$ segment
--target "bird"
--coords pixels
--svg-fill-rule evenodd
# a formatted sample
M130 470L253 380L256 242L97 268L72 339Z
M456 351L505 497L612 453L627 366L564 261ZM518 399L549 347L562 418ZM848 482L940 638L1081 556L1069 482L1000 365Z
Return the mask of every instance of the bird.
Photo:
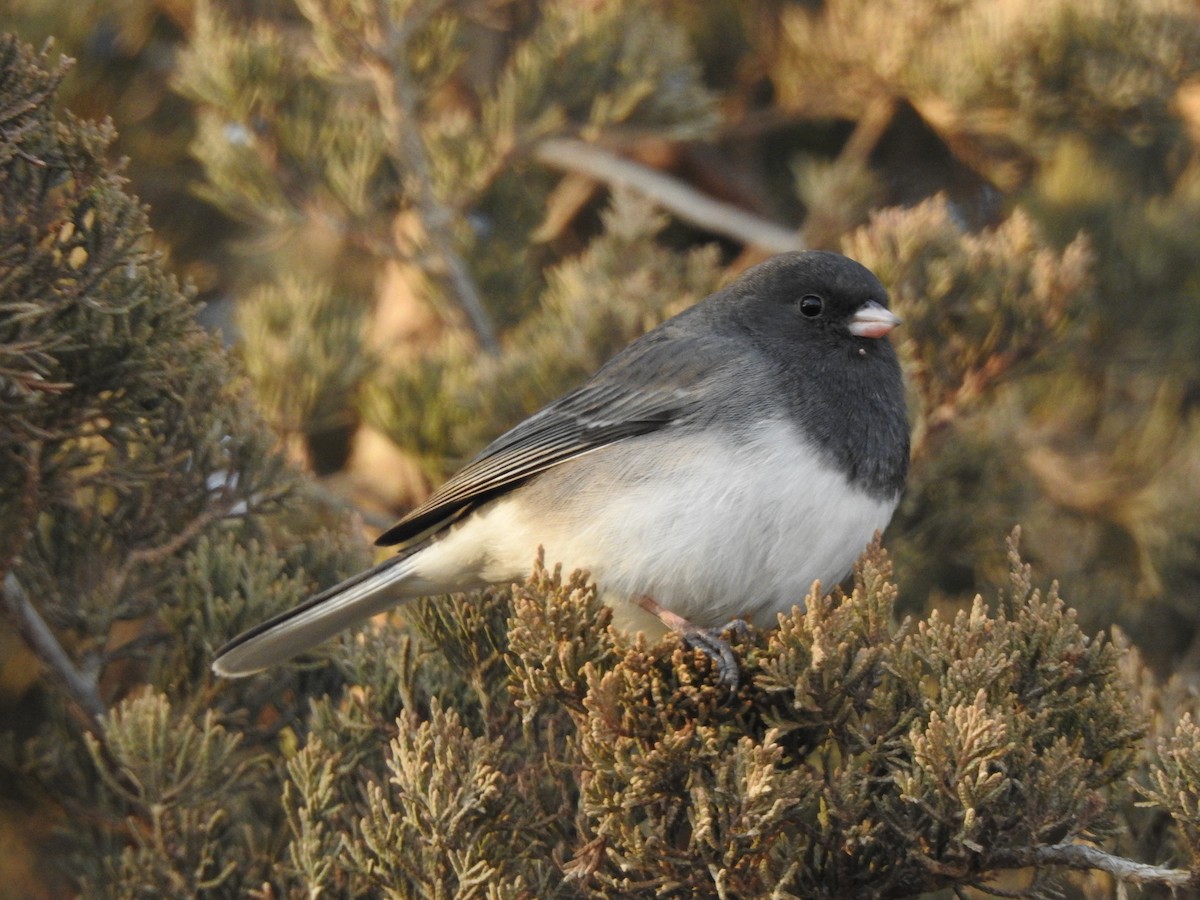
M673 629L714 658L722 680L736 685L737 666L719 630L732 621L770 628L814 587L840 582L897 507L908 472L910 434L901 366L888 334L899 324L882 283L862 264L830 251L798 251L770 257L717 291L634 340L581 384L500 436L377 540L379 546L398 546L400 552L235 637L218 650L211 667L219 676L242 677L286 661L357 622L412 599L523 581L542 548L546 561L589 572L620 630L646 632L651 639Z

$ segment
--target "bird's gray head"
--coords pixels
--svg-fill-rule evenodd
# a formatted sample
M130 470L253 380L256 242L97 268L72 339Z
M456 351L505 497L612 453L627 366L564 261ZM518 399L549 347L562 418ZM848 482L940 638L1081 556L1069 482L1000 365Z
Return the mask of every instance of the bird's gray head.
M823 251L783 253L745 272L729 289L739 310L736 317L770 346L800 341L815 347L822 345L856 352L889 355L888 341L880 341L901 321L889 310L887 291L875 275L859 263L835 253Z
M760 351L764 373L794 422L803 422L807 438L851 479L878 497L894 496L903 484L908 464L909 435L903 383L897 355L886 335L901 322L888 308L888 294L879 280L866 267L837 253L811 251L779 255L747 271L726 289L720 305L726 328L738 331Z

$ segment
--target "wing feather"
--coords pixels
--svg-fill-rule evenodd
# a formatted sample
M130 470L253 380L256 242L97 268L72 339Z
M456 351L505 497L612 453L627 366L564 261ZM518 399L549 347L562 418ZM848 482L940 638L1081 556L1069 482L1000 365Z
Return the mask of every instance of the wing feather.
M703 383L713 375L713 348L705 341L675 334L666 342L653 332L610 361L587 384L567 394L502 435L421 504L378 538L377 545L385 546L406 543L444 527L481 505L548 469L606 445L662 429L696 412Z

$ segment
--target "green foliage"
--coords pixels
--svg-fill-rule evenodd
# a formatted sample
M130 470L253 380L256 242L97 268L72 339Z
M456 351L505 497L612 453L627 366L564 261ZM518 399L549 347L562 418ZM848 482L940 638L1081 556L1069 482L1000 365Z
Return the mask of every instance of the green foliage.
M163 897L189 897L232 890L238 882L250 835L236 825L247 812L245 791L248 770L263 760L237 754L240 737L219 725L210 710L199 724L174 713L166 696L147 693L124 701L108 714L101 739L85 736L95 769L113 796L113 805L122 805L138 827L130 828L130 845L104 863L96 882L82 885L89 896L138 897L150 892Z
M807 210L804 233L807 244L816 249L837 249L843 235L866 222L871 210L878 207L883 196L883 188L879 176L858 159L843 157L828 161L813 157L802 157L794 162L796 189Z
M652 127L666 135L687 138L703 136L715 123L713 99L700 83L699 70L682 30L652 6L630 2L607 3L586 7L566 2L548 4L538 25L526 43L515 52L483 117L489 131L504 146L523 146L544 135L582 126L584 135L594 138L613 126Z
M337 852L339 839L331 824L341 809L333 804L337 760L327 752L321 741L315 736L286 762L288 780L284 782L282 798L291 838L288 850L290 866L314 893L333 888L337 875Z
M166 274L149 245L144 213L104 158L112 131L55 114L50 102L64 67L8 36L0 40L0 380L0 449L6 542L0 560L7 612L51 676L67 690L36 696L26 712L23 738L3 758L4 781L53 798L56 823L70 830L64 853L74 877L99 892L188 896L259 882L268 860L240 820L275 794L256 754L287 725L278 712L306 680L296 672L275 672L256 687L215 690L207 666L212 651L232 630L296 600L315 583L364 562L344 518L308 497L274 451L274 439L253 412L218 343L195 323L196 304ZM319 689L335 688L335 678L323 673L310 681ZM331 538L324 547L312 539L319 529ZM102 722L90 717L110 705L114 709ZM173 698L144 690L146 681ZM236 736L222 720L239 720Z
M1171 143L1179 138L1178 123L1170 108L1173 86L1195 74L1200 30L1186 5L1175 0L1154 0L1134 8L1117 0L1066 2L1008 4L999 16L982 4L974 4L941 36L946 45L937 49L950 71L924 70L924 87L943 84L958 109L966 111L983 107L1004 109L1014 118L1007 125L1010 135L1036 153L1048 144L1045 137L1067 129L1088 134L1099 146L1101 137L1132 147ZM953 44L965 38L977 53L965 54Z
M581 254L551 270L539 308L513 328L499 356L482 357L457 343L448 343L390 371L375 375L363 401L364 419L399 443L416 451L433 476L441 478L494 437L558 395L578 384L632 339L715 290L718 280L717 258L711 246L682 254L668 249L657 240L667 221L645 201L620 193L602 219L605 229ZM413 397L443 397L431 405L414 403ZM504 384L504 391L488 390L489 385Z
M1193 868L1200 862L1200 753L1196 752L1200 744L1200 730L1190 714L1184 714L1177 724L1173 735L1160 741L1156 750L1160 763L1151 771L1152 786L1143 791L1150 801L1169 811L1178 828Z
M200 531L249 508L270 510L288 489L286 477L269 453L270 437L254 427L246 403L226 383L228 375L215 342L194 324L195 306L163 272L144 242L146 223L142 211L102 160L111 132L75 120L55 123L47 100L61 72L8 39L4 45L5 96L14 104L5 137L0 277L4 284L2 331L5 412L0 439L7 474L2 513L13 526L6 566L19 555L17 570L28 589L37 591L52 618L93 638L106 636L112 621L141 617L163 605L162 574L178 565L172 556Z
M1182 136L1170 103L1175 86L1195 75L1200 44L1200 26L1189 6L1179 0L1156 0L1132 5L1116 0L1017 0L998 6L985 0L934 0L918 3L841 0L816 7L795 6L784 13L786 45L776 77L787 105L805 106L820 96L823 106L860 111L881 98L902 98L914 105L963 157L1003 188L1013 188L1065 133L1077 133L1129 164L1152 146L1156 155L1177 144Z
M313 434L346 424L347 410L359 383L372 367L372 354L364 345L364 320L355 304L333 294L332 287L286 278L277 283L262 285L250 294L239 308L238 320L246 373L257 387L259 402L278 417L271 425L281 434Z
M1111 785L1130 770L1139 733L1136 708L1116 679L1120 653L1111 642L1087 639L1053 586L1045 597L1031 587L1029 568L1016 555L1015 538L1009 549L1013 585L994 618L978 597L970 612L960 611L951 623L935 615L919 627L907 649L919 663L914 668L922 688L936 683L939 700L928 721L909 732L917 765L901 785L919 828L922 821L952 826L947 838L959 865L967 870L981 847L1001 840L1017 846L1059 842L1065 833L1105 833L1111 826L1099 788ZM1022 802L1012 813L981 821L979 814L1018 797ZM1023 771L1020 780L1004 774Z
M888 209L873 215L870 224L846 237L843 250L876 272L890 288L893 306L906 322L899 344L904 359L906 375L923 405L916 419L922 428L913 438L919 452L927 430L944 427L952 417L968 412L972 404L1014 367L1039 352L1050 352L1072 307L1077 307L1088 290L1091 256L1085 238L1079 237L1060 252L1049 245L1034 222L1018 209L1000 226L975 234L962 233L943 198L936 198L910 209Z
M526 165L535 141L554 134L602 135L617 129L652 129L664 137L698 137L714 124L714 108L680 30L651 6L619 2L585 6L569 2L546 5L485 74L468 66L466 3L436 2L417 4L347 0L336 4L300 3L305 23L262 17L246 27L204 5L177 78L180 91L201 105L199 133L193 149L206 171L205 194L224 210L255 225L264 243L286 242L277 264L250 279L275 285L246 291L243 316L249 373L272 418L302 437L323 430L333 416L352 433L360 412L428 464L431 450L454 459L474 450L493 425L527 409L631 335L628 328L605 334L601 345L554 356L567 364L537 390L513 390L519 401L506 415L460 415L476 424L469 434L427 412L444 408L450 416L484 382L530 364L496 362L489 332L533 306L542 283L537 254L528 248L552 184ZM373 348L408 374L374 376L359 342L373 321L414 292L433 307L441 334L373 335ZM504 337L511 356L526 356L534 323L522 323ZM460 257L478 273L479 310L458 266ZM630 245L662 228L656 222L627 235ZM375 290L376 309L347 298ZM469 91L470 103L452 102L454 91ZM543 346L562 333L536 335ZM665 273L662 290L679 286ZM702 287L695 263L691 288ZM392 413L413 410L419 421Z
M540 557L532 574L524 585L514 586L512 597L513 618L508 631L508 647L520 662L512 671L517 684L513 691L515 704L523 711L526 723L531 722L538 711L552 702L577 714L582 713L590 668L596 664L608 668L616 662L619 638L611 629L612 611L600 603L595 587L582 573L575 572L564 580L560 566L549 572ZM550 604L543 600L548 595L559 595L564 601Z

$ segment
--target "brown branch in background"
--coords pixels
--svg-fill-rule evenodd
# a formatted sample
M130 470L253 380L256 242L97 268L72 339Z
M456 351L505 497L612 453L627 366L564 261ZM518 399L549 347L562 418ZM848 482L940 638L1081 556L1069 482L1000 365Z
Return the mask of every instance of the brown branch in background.
M840 157L844 160L852 160L865 165L870 155L876 147L894 118L897 105L895 99L890 96L881 96L869 102L863 113L858 119L852 132L841 151Z
M86 716L85 726L91 731L99 733L106 709L94 682L77 669L45 621L29 601L22 586L14 574L10 572L6 575L0 588L0 597L8 614L22 638L55 680L60 683L67 695Z
M741 243L773 253L806 249L800 233L729 204L718 201L698 192L682 181L615 154L594 144L567 138L552 138L541 142L534 149L534 157L543 164L562 171L583 174L609 185L627 187L647 197L682 220L700 228L731 238Z
M445 274L481 346L488 354L496 355L501 351L493 323L465 261L456 249L452 229L452 214L435 194L426 148L418 130L416 91L405 67L394 62L403 54L392 54L379 47L373 47L374 54L363 64L373 86L385 126L389 144L400 151L411 172L416 188L415 202L435 255L445 268Z

